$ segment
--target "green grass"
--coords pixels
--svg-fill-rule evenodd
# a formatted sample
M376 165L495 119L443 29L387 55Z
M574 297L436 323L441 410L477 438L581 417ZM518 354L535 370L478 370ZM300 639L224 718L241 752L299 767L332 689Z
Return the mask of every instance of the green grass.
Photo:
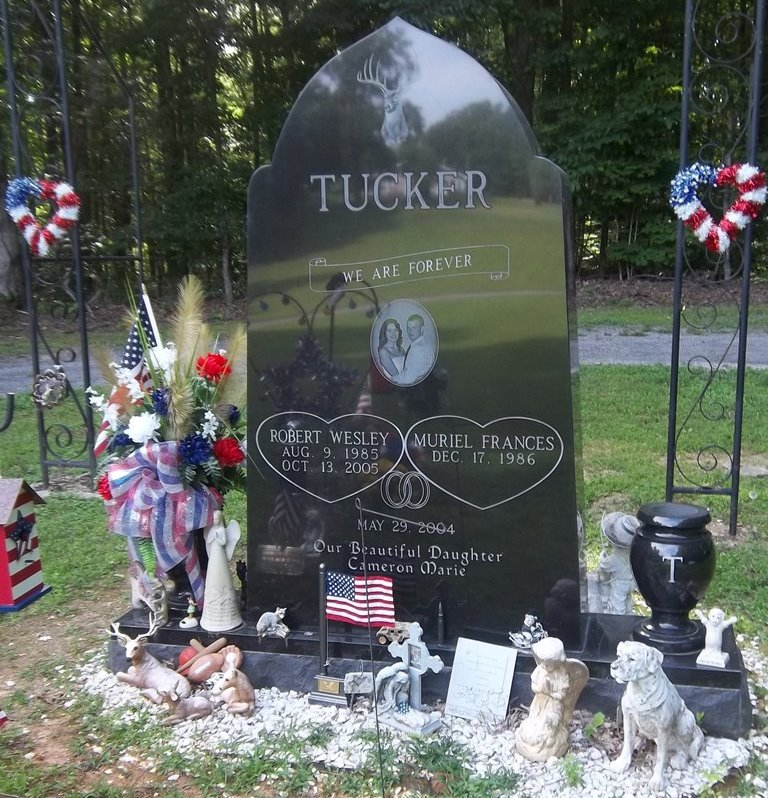
M0 473L5 477L23 478L29 481L38 481L40 477L40 450L38 445L37 422L32 399L28 396L16 396L15 401L15 409L12 423L0 436ZM67 408L62 415L57 412L57 417L63 418L65 423L71 425L79 421L71 409ZM45 428L51 415L43 414L41 422ZM5 408L4 396L0 401L0 407Z
M108 776L99 776L86 787L83 786L84 766L80 764L62 765L46 767L35 764L24 756L34 752L29 749L29 738L21 732L10 731L3 734L3 744L0 748L0 794L28 798L124 798L126 794L124 790L108 783ZM163 793L165 798L181 798L181 793L171 789Z
M589 545L599 551L599 521L603 512L613 509L635 510L642 504L664 498L668 399L668 371L665 367L585 366L581 371L580 383L586 518ZM73 596L98 596L100 590L121 578L125 560L123 540L107 533L102 502L54 493L37 511L46 582L54 587L54 593L29 608L26 613L54 610L65 614ZM721 553L721 563L710 593L719 602L736 609L744 607L746 617L758 624L768 619L768 598L762 600L758 586L768 560L763 551L768 523L768 490L764 478L742 476L739 520L747 538L739 547ZM39 479L35 411L29 398L20 397L14 422L1 438L0 473L6 476L21 476L33 482ZM747 370L741 462L764 456L768 449L768 372ZM697 412L686 422L679 437L679 463L691 473L699 448L713 441L730 442L732 419L708 422ZM678 414L681 421L694 408L706 374L683 375ZM734 372L728 371L714 379L704 404L710 415L719 402L728 404L733 388ZM76 417L71 408L61 407L45 413L46 426L66 423L75 426ZM714 519L727 519L728 500L715 496L692 499L711 508ZM235 493L228 495L228 514L245 519L246 497ZM755 570L754 589L748 575Z
M619 327L631 334L653 331L671 333L673 316L671 302L668 306L635 306L621 302L597 308L588 307L580 308L577 314L578 325L581 330L604 326ZM686 332L697 333L723 331L733 331L737 328L739 321L737 308L732 304L716 306L716 312L708 316L704 325L704 319L697 319L694 315L690 315L690 324L685 326ZM749 327L751 331L768 329L768 307L760 305L751 305L749 313Z
M581 409L584 428L585 514L588 543L592 557L600 545L599 523L603 512L619 509L633 512L644 503L664 499L667 425L668 370L663 367L587 366L581 372ZM739 630L751 634L765 627L768 616L768 597L764 588L768 565L768 488L764 477L742 476L738 519L742 532L737 546L719 545L717 570L705 600L707 606L721 605L739 616ZM746 375L742 462L763 457L768 450L768 391L768 374L750 369ZM678 458L690 475L697 475L694 466L699 449L714 441L731 442L732 417L711 423L697 413L689 419L679 437ZM695 403L702 385L703 374L684 375L678 411L681 421ZM677 496L682 499L708 507L714 519L728 523L729 499L716 496ZM713 382L706 409L727 402L733 388L734 372L725 372ZM675 484L679 486L688 484L678 473ZM702 478L701 482L718 482L717 478ZM712 474L723 475L719 467Z
M664 499L668 398L668 369L662 367L584 366L580 378L586 525L589 556L594 561L600 548L599 520L603 512L615 509L633 511L646 502ZM73 602L80 597L95 599L124 579L126 560L123 540L107 532L102 502L54 492L37 511L44 575L55 591L18 614L0 616L0 640L7 641L23 635L25 619L45 615L59 621L60 634L72 634ZM36 766L23 759L27 743L22 735L4 731L0 759L0 792L33 798L59 794L75 797L114 798L122 794L104 780L84 791L78 780L82 768L107 768L125 748L161 746L165 730L139 723L128 730L113 717L101 715L91 699L81 699L69 711L80 727L73 765L55 769ZM705 604L722 606L739 617L738 630L749 635L763 632L768 621L768 591L764 590L768 566L768 486L764 478L743 476L739 521L743 530L734 546L727 541L719 546L717 570ZM203 795L220 795L222 782L231 793L253 794L264 780L286 795L301 794L319 777L302 755L308 745L321 743L328 730L318 726L308 739L290 733L264 743L245 761L205 756L190 764L170 755L162 760L161 772L187 772ZM443 773L445 795L467 798L515 793L515 773L501 773L481 779L468 775L465 752L443 736L410 742L405 762L391 742L384 745L384 777L389 790L406 778L423 779L425 773ZM39 479L36 411L28 397L19 397L16 417L10 428L0 435L0 473L7 477L22 476L33 482ZM702 445L719 439L730 441L732 418L705 422L699 413L690 414L708 377L706 373L683 374L678 415L682 423L679 448L681 466L688 469ZM742 461L765 458L768 448L768 372L747 371ZM371 794L378 786L380 774L376 748L369 739L369 758L357 772L325 771L321 776L324 790L352 796ZM702 405L710 416L717 416L718 403L729 404L733 389L733 371L715 377ZM65 660L52 657L34 673L19 675L58 685ZM78 430L78 416L68 404L43 415L46 428L64 424ZM727 500L717 497L690 499L709 507L715 519L727 518ZM245 521L247 500L241 494L228 495L228 515ZM17 689L6 702L6 708L25 708L28 697ZM748 783L743 780L732 782L733 795L747 795ZM493 325L487 325L481 345L494 345ZM103 753L88 751L88 741L96 737ZM749 769L764 776L766 765L757 761ZM163 795L176 796L173 787Z

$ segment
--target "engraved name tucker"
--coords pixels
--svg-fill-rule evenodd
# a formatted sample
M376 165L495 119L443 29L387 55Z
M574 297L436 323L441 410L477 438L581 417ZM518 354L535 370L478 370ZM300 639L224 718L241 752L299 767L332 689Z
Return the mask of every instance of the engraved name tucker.
M344 205L349 211L358 212L366 208L370 198L381 211L392 211L401 206L405 210L436 208L442 210L465 208L474 209L478 204L487 209L491 208L485 197L487 175L479 170L454 171L442 170L434 172L421 171L418 175L414 172L383 172L374 177L369 173L363 173L354 177L350 174L324 174L310 175L310 184L318 183L320 190L320 212L329 212L328 201L329 190L341 179L341 192ZM359 197L358 203L353 202L353 197Z

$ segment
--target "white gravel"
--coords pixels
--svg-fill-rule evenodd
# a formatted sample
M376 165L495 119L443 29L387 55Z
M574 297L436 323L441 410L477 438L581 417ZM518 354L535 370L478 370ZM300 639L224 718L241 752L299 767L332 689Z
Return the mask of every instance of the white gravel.
M251 717L229 715L221 706L209 717L171 727L167 751L156 751L153 759L136 762L149 770L167 753L192 759L204 751L237 759L249 757L256 745L268 745L278 734L287 733L304 742L302 755L317 766L316 778L321 779L319 768L359 769L375 749L371 734L360 736L361 731L375 732L375 717L365 702L359 702L354 710L308 704L306 695L295 692L282 693L275 689L256 690L256 709ZM591 716L577 712L571 730L571 752L566 763L584 780L580 786L569 786L562 759L540 764L530 762L515 753L513 721L505 723L503 729L479 722L447 717L438 735L447 735L468 748L470 765L479 776L510 770L518 774L521 780L515 792L543 798L634 798L647 795L655 751L652 744L635 754L630 772L618 776L608 768L619 737L609 720L597 735L588 738L583 735L583 725ZM724 778L732 769L746 766L753 754L768 761L768 736L752 731L748 739L733 740L707 737L698 761L686 771L669 770L665 798L692 798ZM160 722L167 712L143 699L136 688L120 684L106 668L106 655L101 651L81 667L75 679L82 691L102 697L105 712L114 712L118 723L137 725ZM755 686L768 690L768 663L758 652L757 641L740 641L746 666L750 672L750 694L756 707ZM382 726L383 744L401 751L405 748L394 731ZM751 779L754 797L768 798L768 785L755 775ZM330 741L319 746L309 737L323 726ZM137 761L129 753L125 762Z

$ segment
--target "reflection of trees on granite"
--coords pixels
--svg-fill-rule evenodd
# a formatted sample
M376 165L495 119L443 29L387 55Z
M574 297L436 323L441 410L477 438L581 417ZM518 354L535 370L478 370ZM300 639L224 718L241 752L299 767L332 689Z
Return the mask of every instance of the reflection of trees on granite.
M407 39L392 30L381 30L374 36L329 62L304 89L286 123L275 150L273 165L280 165L282 179L289 187L289 192L307 179L307 165L314 165L333 173L363 170L366 164L387 162L396 158L380 135L383 113L383 96L369 84L358 82L357 77L368 59L379 65L381 76L387 78L389 84L402 87L412 79L416 66L410 55L410 45ZM419 127L417 108L407 105L405 115L409 125Z
M259 383L262 388L259 399L271 402L278 411L290 410L309 412L328 418L337 414L343 392L357 381L357 371L347 369L326 358L319 340L309 331L298 339L295 356L291 362L272 364L258 372Z
M430 127L425 133L422 146L434 153L432 160L439 159L439 167L460 170L471 169L483 171L488 177L489 194L500 195L527 196L529 192L528 165L533 156L532 150L513 108L484 101L469 105Z
M378 452L378 473L429 483L429 505L393 510L377 482L340 481L338 469L320 469L319 454L307 458L307 472L282 472L273 466L253 479L249 504L250 551L258 577L249 588L250 615L288 605L293 627L317 623L318 588L311 576L320 557L328 568L360 571L362 545L368 569L390 565L399 618L417 619L430 637L448 641L460 635L504 643L511 622L532 607L540 617L552 615L561 639L578 639L578 619L566 611L578 605L578 544L575 523L570 355L565 308L561 172L542 157L518 107L496 81L466 54L396 19L385 28L352 46L320 70L304 90L285 125L271 166L260 169L249 190L249 255L252 389L249 410L257 422L277 409L285 414L269 423L324 428L308 412L353 430L379 416L403 432L432 418L431 432L444 433L447 413L484 429L512 415L551 425L562 438L563 462L546 476L556 457L523 466L490 447L484 459L472 460L480 445L460 450L466 466L453 460L452 446L417 442L403 454L399 435L396 447ZM383 303L406 297L429 306L440 332L439 359L423 382L406 386L389 383L372 364L378 347L370 310L379 311L377 294ZM481 271L453 281L454 271L425 276L410 264L457 247L481 258L488 243L508 249L508 270L500 281ZM365 527L342 495L359 497L362 510L387 517L382 526ZM396 87L402 92L388 112L408 128L388 129L385 102ZM393 282L372 269L378 263L400 270ZM350 375L334 359L358 368L358 385ZM467 199L482 184L488 203ZM530 487L545 474L548 485ZM337 286L333 274L349 275Z
M401 398L409 419L437 415L446 407L446 393L448 386L448 374L445 369L435 368L423 381L405 390L399 389Z

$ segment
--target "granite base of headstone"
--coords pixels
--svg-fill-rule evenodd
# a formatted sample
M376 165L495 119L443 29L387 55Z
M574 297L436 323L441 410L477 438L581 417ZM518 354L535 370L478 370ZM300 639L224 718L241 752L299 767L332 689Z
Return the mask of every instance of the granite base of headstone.
M691 711L704 717L700 725L707 734L737 739L748 734L753 719L746 670L731 627L724 631L722 649L730 657L727 666L723 669L697 666L695 654L665 657L663 668ZM245 659L242 669L256 688L276 688L283 691L297 690L309 693L317 689L318 634L307 631L292 631L287 640L259 640L254 623L247 622L239 629L224 636L243 650ZM615 714L623 691L610 676L610 664L615 658L618 643L631 638L637 617L583 614L582 619L582 646L578 649L566 648L567 656L580 659L589 668L590 678L577 705L593 712L600 711L609 716ZM188 631L178 628L179 615L170 624L159 629L148 648L154 655L173 662L192 637L196 637L205 645L212 644L219 634L208 634L199 629ZM370 668L368 645L360 645L359 637L342 640L333 634L329 640L329 674L337 678L359 669L361 660ZM452 645L430 643L430 651L443 659L447 666L438 673L431 673L423 685L422 701L430 703L447 698L456 648ZM531 700L530 676L536 664L531 653L518 650L510 696L510 706L529 705ZM147 631L147 612L131 610L119 618L120 629L132 637ZM110 669L115 672L126 669L125 650L110 638L108 649ZM392 662L380 646L374 649L376 671ZM351 656L333 656L334 649L353 652Z

